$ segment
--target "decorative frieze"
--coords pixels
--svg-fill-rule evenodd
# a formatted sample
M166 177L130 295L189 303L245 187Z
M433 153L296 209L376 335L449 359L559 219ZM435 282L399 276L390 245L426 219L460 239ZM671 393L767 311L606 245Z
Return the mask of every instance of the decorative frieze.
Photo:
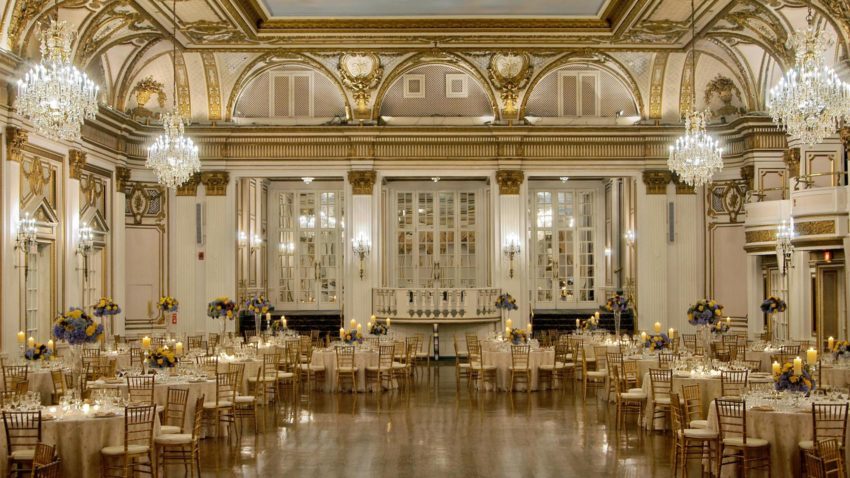
M23 146L28 140L28 133L20 128L9 126L6 130L7 160L21 163L23 158Z
M115 186L117 192L125 193L126 187L129 182L131 178L131 170L125 167L117 166L115 169Z
M646 186L646 193L649 195L662 195L666 194L667 185L672 181L672 173L667 170L645 170L643 173L643 181Z
M371 195L373 191L373 187L376 181L377 175L375 171L371 170L367 170L363 171L348 171L348 180L352 187L352 191L354 195Z
M499 187L499 193L503 195L518 195L520 192L520 188L524 180L524 173L520 170L500 170L496 172L496 180Z
M776 240L776 229L765 229L767 230L745 231L745 242L748 244L756 243L773 242Z
M69 166L69 177L72 179L80 180L87 158L87 153L81 150L71 149L68 154Z
M201 181L201 177L199 173L195 173L190 177L188 181L181 185L176 188L176 196L197 196L197 188ZM207 194L211 195L208 188Z
M229 180L229 173L225 171L207 171L201 173L200 182L205 186L206 192L206 196L226 196L226 191Z
M835 223L831 220L823 220L821 221L817 221L799 222L795 224L795 230L798 236L807 236L831 234L835 234Z

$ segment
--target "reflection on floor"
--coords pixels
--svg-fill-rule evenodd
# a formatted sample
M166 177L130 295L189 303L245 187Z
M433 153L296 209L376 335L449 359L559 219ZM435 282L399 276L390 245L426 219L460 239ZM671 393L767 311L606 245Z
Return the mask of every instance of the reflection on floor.
M509 394L500 392L469 393L464 386L459 393L456 389L453 364L443 363L426 374L423 368L414 390L362 394L303 393L297 403L280 405L276 418L270 407L261 430L256 435L247 421L239 445L228 444L226 438L202 440L202 476L229 477L245 476L324 477L537 477L604 476L633 477L670 476L670 438L662 433L637 433L635 423L629 423L629 434L614 432L614 407L592 397L583 403L579 393L553 391ZM166 476L183 476L183 470L173 469Z

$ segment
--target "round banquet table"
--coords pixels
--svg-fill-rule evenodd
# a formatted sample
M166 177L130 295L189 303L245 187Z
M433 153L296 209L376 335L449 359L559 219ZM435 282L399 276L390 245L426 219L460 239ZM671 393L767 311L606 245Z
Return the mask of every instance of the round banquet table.
M850 385L850 367L844 364L842 364L837 366L823 365L819 373L822 383L821 385L827 385L834 389L847 389Z
M512 359L510 350L505 350L501 351L482 351L482 362L486 365L494 365L496 368L496 389L500 391L508 391L510 387L510 383ZM538 374L540 365L546 364L550 364L554 362L554 351L550 349L549 350L540 349L531 351L529 355L530 383L530 387L531 391L538 390ZM526 385L524 381L519 381L516 385L515 390L521 391L526 390Z
M311 361L311 364L324 366L325 383L323 389L326 392L333 392L337 391L336 362L336 353L334 348L327 349L314 349ZM379 357L378 352L363 348L359 348L355 350L354 363L357 368L356 377L357 384L356 389L357 392L366 392L366 367L371 366L378 367ZM343 391L351 391L350 379L343 378L343 382L344 386ZM397 388L398 383L394 380L390 385L390 388Z
M124 416L122 410L116 416L101 418L92 416L70 416L49 420L42 420L42 442L56 446L61 462L62 477L70 478L86 478L99 476L101 472L101 449L108 446L122 445L124 437ZM3 451L0 455L0 471L5 475L8 470L8 462L5 432L0 437L0 447ZM154 420L154 436L159 434L160 422L157 414Z
M800 476L801 463L798 442L812 439L813 423L811 408L784 411L762 410L755 408L749 408L746 413L746 426L748 436L761 438L766 440L770 443L771 463L771 473L774 478L790 478ZM708 417L708 425L710 429L718 431L716 406L711 402ZM736 471L733 466L724 466L722 477L735 476ZM850 455L845 455L846 461Z
M778 350L746 350L746 360L757 360L761 362L760 369L761 372L771 372L772 370L771 366L772 362L770 357L777 354L781 352L777 349Z

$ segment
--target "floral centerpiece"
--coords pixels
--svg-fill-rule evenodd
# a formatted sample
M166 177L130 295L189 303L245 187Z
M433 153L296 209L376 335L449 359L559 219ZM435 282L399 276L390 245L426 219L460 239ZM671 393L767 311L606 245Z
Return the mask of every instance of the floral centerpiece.
M386 335L388 331L387 328L384 324L373 322L369 329L369 333L373 335Z
M517 310L518 308L517 303L515 298L508 293L504 293L499 295L496 301L495 306L497 309L501 309L506 311Z
M158 347L157 349L148 355L146 362L147 366L153 368L172 368L176 366L178 362L178 359L175 353L167 347Z
M817 387L809 365L802 365L799 373L795 372L793 363L787 362L782 367L780 373L774 375L775 387L776 391L785 391L802 392L807 395Z
M270 326L273 333L277 333L282 331L285 330L283 319L273 321Z
M724 334L729 331L730 325L728 321L722 320L717 320L711 327L711 332L716 335L720 335Z
M245 308L250 312L256 315L261 314L265 314L275 309L268 300L262 295L257 295L248 299L245 304Z
M659 333L661 334L647 336L644 346L651 351L663 350L667 349L671 346L671 342L667 334L663 333Z
M723 306L712 299L701 299L691 306L689 308L687 312L688 318L688 322L692 325L698 326L707 325L712 325L723 315Z
M170 296L162 296L159 300L158 305L158 309L164 312L174 312L178 311L179 305L178 301L174 298Z
M783 312L787 309L787 305L785 301L778 297L774 296L770 296L762 302L760 307L763 312L772 315L778 312Z
M121 310L119 306L113 302L111 298L107 297L101 297L97 303L94 307L93 315L96 317L111 316L121 313Z
M524 344L528 342L529 337L527 331L522 329L512 328L507 338L515 345Z
M595 315L591 315L582 325L582 331L593 331L597 329L599 325L599 318Z
M621 315L631 310L632 305L630 299L625 296L621 290L617 290L615 294L607 299L605 304L600 307L601 310L613 312L614 316L615 333L616 337L620 337L620 333Z
M355 329L351 329L353 330L346 331L340 336L343 342L349 345L358 344L362 343L364 339L362 333Z
M837 355L843 355L847 354L850 349L850 343L846 340L839 340L834 343L831 351Z
M40 344L36 343L33 347L27 348L24 354L24 359L32 361L45 360L49 360L53 352L44 344Z
M208 304L207 316L213 319L222 319L222 335L225 335L227 326L227 320L234 320L239 307L237 304L228 297L224 296L215 299Z
M71 345L81 345L87 343L94 343L99 339L103 332L103 325L95 323L82 309L72 307L66 312L58 316L54 323L53 330L53 334L57 340L64 340Z

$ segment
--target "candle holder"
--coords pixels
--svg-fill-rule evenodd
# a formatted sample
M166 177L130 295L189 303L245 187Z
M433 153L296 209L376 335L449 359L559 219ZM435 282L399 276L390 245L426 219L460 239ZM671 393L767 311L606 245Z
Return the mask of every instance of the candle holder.
M514 260L515 256L521 252L521 248L517 236L511 236L503 248L503 252L509 259L509 277L512 278L514 277Z
M352 239L352 249L354 253L359 259L360 266L359 269L359 275L360 279L364 279L364 263L366 258L370 254L371 248L371 244L369 240L362 236Z

